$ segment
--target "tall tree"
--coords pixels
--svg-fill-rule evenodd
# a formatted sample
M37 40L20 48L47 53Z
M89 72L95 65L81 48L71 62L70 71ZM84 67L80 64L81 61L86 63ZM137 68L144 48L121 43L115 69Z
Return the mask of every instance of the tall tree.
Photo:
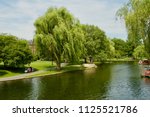
M66 10L68 9L61 7L63 8L49 8L45 14L37 19L34 24L36 28L35 41L37 49L40 55L45 56L51 56L55 61L57 65L57 69L61 69L61 66L60 66L62 58L65 59L69 60L71 62L78 62L82 52L83 48L84 35L82 29L80 28L80 24L78 20L71 14Z
M137 47L141 39L143 40L147 53L150 55L150 32L149 34L150 30L150 0L129 0L129 2L120 9L119 9L117 13L118 15L119 16L124 19L128 33L128 37L131 41L134 48Z
M84 55L85 61L86 63L86 59L87 57L91 57L95 58L93 57L99 58L99 61L103 56L101 55L103 55L107 56L107 52L108 52L110 48L109 49L109 44L110 44L106 37L105 32L100 29L99 27L92 25L82 25L82 29L84 30L85 40L85 44L84 42L85 47L85 51Z

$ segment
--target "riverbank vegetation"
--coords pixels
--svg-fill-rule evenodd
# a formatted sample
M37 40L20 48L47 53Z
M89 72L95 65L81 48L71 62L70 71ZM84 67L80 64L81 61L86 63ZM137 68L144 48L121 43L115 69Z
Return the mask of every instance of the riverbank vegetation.
M50 61L41 61L37 60L39 61L35 61L30 64L35 71L31 73L29 73L26 75L25 76L26 78L35 77L37 76L57 74L69 71L80 70L84 69L84 67L80 65L71 65L63 66L61 72L59 69L59 72L56 68L56 65ZM4 68L4 67L3 63L0 63L0 78L8 77L12 78L11 77L19 75L23 75L25 74L24 71L26 69L22 68ZM30 67L28 66L30 65L25 65L26 68Z
M128 60L126 61L148 58L150 57L150 19L149 21L150 11L149 13L150 4L149 0L129 0L129 2L120 9L118 10L117 15L125 21L126 26L128 34L128 39L124 40L117 38L110 39L100 27L88 24L81 24L79 20L64 7L59 8L51 7L47 10L45 14L36 19L34 23L35 29L35 35L32 41L28 42L27 40L20 39L15 36L7 34L0 34L0 62L2 63L0 66L0 77L11 76L20 74L24 73L25 68L32 66L36 71L41 70L47 70L53 68L58 68L44 73L47 74L54 72L68 71L69 70L78 69L77 67L69 66L62 69L61 63L69 63L69 65L73 65L77 64L98 62L102 63L107 61Z
M62 69L58 71L59 70L56 70L53 66L53 69L48 69L43 71L39 73L29 75L24 78L29 78L43 76L49 75L60 74L65 72L74 71L86 69L81 65L68 65L70 66L66 66L62 67Z
M140 49L142 50L145 49L145 51L148 59L149 58L150 58L150 26L150 1L148 0L129 0L129 2L122 7L122 8L118 10L117 15L124 20L128 34L128 41L131 45L134 51L135 48L139 48L135 50L136 51ZM144 46L144 48L143 47L138 47L142 43Z
M11 67L16 68L23 67L25 64L29 64L31 62L33 58L32 53L29 47L27 40L19 39L15 36L6 34L1 34L0 37L0 59L3 63L5 68L6 67Z
M4 67L4 64L2 63L0 63L0 78L5 77L9 77L18 75L23 74L24 74L25 69L31 66L33 66L31 67L35 70L34 71L46 70L51 68L54 67L54 66L51 61L34 61L33 63L32 61L30 65L26 64L25 66L20 68L8 67Z

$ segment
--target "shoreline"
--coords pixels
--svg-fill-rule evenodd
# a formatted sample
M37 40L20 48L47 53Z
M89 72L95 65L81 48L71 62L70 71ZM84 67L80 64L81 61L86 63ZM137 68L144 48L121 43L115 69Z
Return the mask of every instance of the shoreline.
M4 77L0 78L0 82L9 81L17 80L26 79L34 78L39 77L51 75L54 75L63 73L72 71L83 70L87 68L82 66L84 65L69 65L61 68L63 69L59 71L55 70L52 70L48 69L36 71L31 73L25 73L13 76L8 77ZM108 61L104 63L108 63L107 62L109 63L114 62L126 62L124 61L120 61L116 60L118 61ZM100 64L100 62L96 62L98 63L94 63L96 64ZM130 62L132 61L127 61Z
M7 77L0 78L0 82L10 81L17 80L27 79L39 77L46 76L50 75L49 76L63 73L73 71L83 70L85 69L81 66L83 65L70 65L72 66L63 67L65 68L59 71L51 70L53 71L47 70L49 69L43 70L42 70L30 73L24 73L19 75ZM66 68L70 68L71 69L66 69Z

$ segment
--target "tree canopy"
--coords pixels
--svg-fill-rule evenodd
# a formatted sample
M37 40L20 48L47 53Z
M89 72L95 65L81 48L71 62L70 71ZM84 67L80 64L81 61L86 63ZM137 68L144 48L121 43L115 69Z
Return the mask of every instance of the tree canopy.
M57 65L57 69L60 69L61 67L60 65L62 58L67 60L71 62L78 62L84 48L83 46L84 36L82 29L81 29L79 21L65 8L61 7L62 8L55 8L51 7L53 8L49 8L45 14L37 19L34 24L36 28L35 40L36 46L40 56L44 56L42 57L49 55L51 56L53 60L55 60Z
M141 40L142 39L144 43L146 50L150 57L150 54L150 23L150 0L129 0L129 2L122 7L122 8L118 10L117 15L124 19L128 33L128 37L131 41L134 48L135 49L139 44Z
M4 66L11 67L21 67L25 65L25 64L29 64L32 60L33 57L32 56L31 49L30 51L29 46L26 40L20 40L16 37L12 35L2 34L0 36L0 57L4 64Z
M85 37L85 41L84 45L85 49L84 58L92 56L90 57L92 57L98 60L99 61L101 61L105 59L106 60L109 56L111 52L111 56L112 55L113 47L110 40L106 38L108 37L106 36L104 31L99 28L98 26L90 25L82 25L82 28L84 32Z
M124 40L116 38L113 38L112 40L114 43L115 53L115 57L118 58L124 57L128 54L126 52L127 50L127 44Z
M138 59L142 59L146 57L147 57L146 51L145 50L144 45L139 45L138 47L134 49L133 56L134 58Z

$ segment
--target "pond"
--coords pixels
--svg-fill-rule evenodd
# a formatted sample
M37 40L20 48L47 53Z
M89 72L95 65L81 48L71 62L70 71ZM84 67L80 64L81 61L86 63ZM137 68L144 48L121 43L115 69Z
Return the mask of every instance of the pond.
M110 63L99 65L98 68L94 69L88 69L81 71L74 71L56 75L40 77L36 78L11 81L0 82L0 99L9 100L7 99L14 100L68 100L132 100L136 99L140 100L143 99L145 100L150 99L150 79L146 78L141 78L140 75L139 68L137 63L129 62L117 62L115 63Z

